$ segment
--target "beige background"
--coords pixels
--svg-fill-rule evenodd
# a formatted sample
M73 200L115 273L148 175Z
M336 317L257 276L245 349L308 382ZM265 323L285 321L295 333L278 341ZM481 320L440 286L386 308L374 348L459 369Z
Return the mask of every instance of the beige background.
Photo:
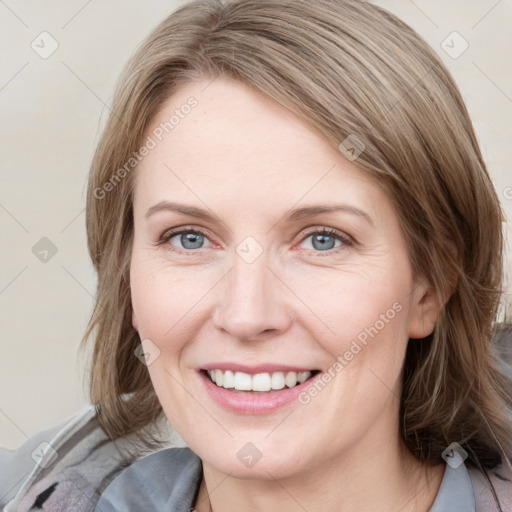
M135 48L154 26L184 1L72 0L55 0L41 4L19 0L1 0L0 5L1 68L0 73L0 107L2 114L0 160L1 177L0 214L2 264L0 270L0 309L2 356L0 360L0 445L14 449L36 432L70 417L87 404L84 378L84 358L78 358L78 344L92 310L96 280L87 252L84 221L85 189L88 168L111 102L115 82L124 64ZM376 2L398 15L424 36L439 54L452 72L468 105L486 161L508 217L512 220L512 123L511 35L512 4L510 0L482 0L470 2L463 0L381 0ZM455 30L469 45L466 51L454 59L440 45ZM460 51L463 40L452 34L447 41L452 53ZM43 236L50 240L57 252L48 252L43 263L34 253L48 248ZM58 44L57 51L43 59L31 46L41 53L51 49L52 37ZM512 240L510 219L506 235ZM508 291L512 291L509 278L506 284ZM508 242L509 267L511 250Z

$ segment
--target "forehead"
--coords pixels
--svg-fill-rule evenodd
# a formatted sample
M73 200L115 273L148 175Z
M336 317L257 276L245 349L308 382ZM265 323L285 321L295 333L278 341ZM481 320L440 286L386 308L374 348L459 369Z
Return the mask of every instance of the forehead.
M219 198L251 211L293 205L298 202L315 203L348 199L375 214L374 205L387 200L383 192L369 176L346 159L309 128L291 112L275 101L241 83L219 79L186 83L168 99L150 122L144 138L151 137L156 145L138 166L136 174L135 200L145 203L172 198L200 199L207 204L215 204Z

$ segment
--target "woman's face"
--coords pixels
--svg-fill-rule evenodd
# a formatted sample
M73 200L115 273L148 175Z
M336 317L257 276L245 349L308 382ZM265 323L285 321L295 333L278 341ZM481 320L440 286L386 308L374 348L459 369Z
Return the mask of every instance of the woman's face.
M290 476L319 464L338 463L356 456L370 463L387 446L397 446L401 370L408 337L420 338L431 332L435 318L432 295L426 282L414 279L403 235L391 200L369 177L306 127L286 109L244 85L219 79L188 84L173 95L151 122L147 134L156 144L137 167L134 201L135 232L131 268L133 319L148 357L148 371L167 418L191 449L210 465L233 476L262 478ZM213 370L215 384L205 370Z

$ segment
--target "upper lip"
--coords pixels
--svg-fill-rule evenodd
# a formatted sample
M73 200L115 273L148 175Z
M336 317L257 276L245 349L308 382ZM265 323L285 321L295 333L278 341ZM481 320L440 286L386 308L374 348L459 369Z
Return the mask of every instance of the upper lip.
M315 371L315 369L303 367L276 364L274 363L263 363L256 365L250 366L232 362L215 362L201 366L201 370L212 370L219 369L223 371L230 370L236 372L236 371L243 372L248 374L269 373L281 371L284 372L296 372Z

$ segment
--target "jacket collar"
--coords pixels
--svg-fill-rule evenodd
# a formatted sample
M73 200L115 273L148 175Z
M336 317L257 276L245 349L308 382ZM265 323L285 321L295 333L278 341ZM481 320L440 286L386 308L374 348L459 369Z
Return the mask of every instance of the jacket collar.
M187 511L194 506L202 476L202 464L200 458L187 447L182 448L169 448L153 454L133 464L117 477L104 492L94 511L120 512L127 510L160 510ZM429 512L477 512L472 482L465 465L462 463L456 469L447 464L438 494Z

